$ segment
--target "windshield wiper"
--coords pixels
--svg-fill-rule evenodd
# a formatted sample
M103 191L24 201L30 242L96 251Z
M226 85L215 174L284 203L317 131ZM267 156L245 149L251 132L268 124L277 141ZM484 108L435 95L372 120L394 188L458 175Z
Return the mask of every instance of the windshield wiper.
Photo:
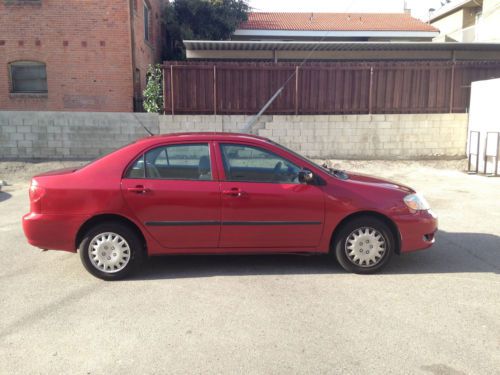
M322 167L328 171L328 173L340 179L345 180L349 178L348 174L344 171L342 170L329 167L328 166L325 162L322 166Z

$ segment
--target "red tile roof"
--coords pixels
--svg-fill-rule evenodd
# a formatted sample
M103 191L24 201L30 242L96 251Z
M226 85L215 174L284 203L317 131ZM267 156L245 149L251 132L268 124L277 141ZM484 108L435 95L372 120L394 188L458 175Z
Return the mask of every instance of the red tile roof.
M438 32L436 28L415 18L405 13L307 13L254 12L249 13L248 20L243 22L238 29L279 30L304 31L409 31Z

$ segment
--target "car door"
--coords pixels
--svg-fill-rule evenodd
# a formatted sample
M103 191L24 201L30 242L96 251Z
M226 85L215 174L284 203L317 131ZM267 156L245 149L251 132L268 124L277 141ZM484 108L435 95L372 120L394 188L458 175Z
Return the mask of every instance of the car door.
M164 145L152 149L137 158L126 173L122 181L122 192L126 202L138 219L146 229L164 248L217 248L220 230L220 221L221 199L218 179L214 174L212 155L213 145L206 143L180 143Z
M216 144L223 176L221 183L222 201L222 222L219 246L223 248L247 248L253 250L264 248L280 249L285 251L317 247L322 233L324 218L324 195L320 186L300 183L298 179L299 166L269 150L256 145L240 143L221 143Z

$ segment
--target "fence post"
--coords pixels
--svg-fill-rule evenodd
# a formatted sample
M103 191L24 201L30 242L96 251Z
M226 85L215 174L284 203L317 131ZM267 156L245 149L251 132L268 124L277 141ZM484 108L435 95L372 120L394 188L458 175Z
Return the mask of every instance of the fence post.
M453 111L454 90L454 85L455 67L455 61L453 61L451 68L451 74L450 93L449 112L450 113L454 112Z
M173 71L173 65L170 65L170 80L171 98L171 113L173 117L175 115L174 106L174 90Z
M298 95L299 79L299 68L300 67L296 66L295 71L295 113L296 117L298 114L298 110L299 102L298 104L299 99Z
M217 115L217 97L216 80L217 76L216 75L216 65L214 65L213 70L213 101L214 111L214 115Z
M162 72L163 90L163 114L167 113L166 112L166 107L167 91L166 86L165 69L165 65L162 65Z
M374 70L373 66L371 67L370 68L370 72L369 91L369 97L368 110L368 114L372 114L372 100L373 82L373 76Z

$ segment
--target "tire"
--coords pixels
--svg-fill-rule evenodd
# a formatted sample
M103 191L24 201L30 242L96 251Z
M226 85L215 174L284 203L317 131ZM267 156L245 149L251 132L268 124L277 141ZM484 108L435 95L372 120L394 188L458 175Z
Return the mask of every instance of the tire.
M136 232L127 226L120 223L111 222L99 224L87 231L79 245L80 258L87 271L96 277L105 280L118 280L124 278L137 269L141 262L143 257L143 244Z
M385 266L390 260L395 249L395 241L394 236L389 227L382 221L376 218L370 217L359 217L348 222L343 226L335 237L332 249L338 262L346 271L361 274L368 274L377 272Z

